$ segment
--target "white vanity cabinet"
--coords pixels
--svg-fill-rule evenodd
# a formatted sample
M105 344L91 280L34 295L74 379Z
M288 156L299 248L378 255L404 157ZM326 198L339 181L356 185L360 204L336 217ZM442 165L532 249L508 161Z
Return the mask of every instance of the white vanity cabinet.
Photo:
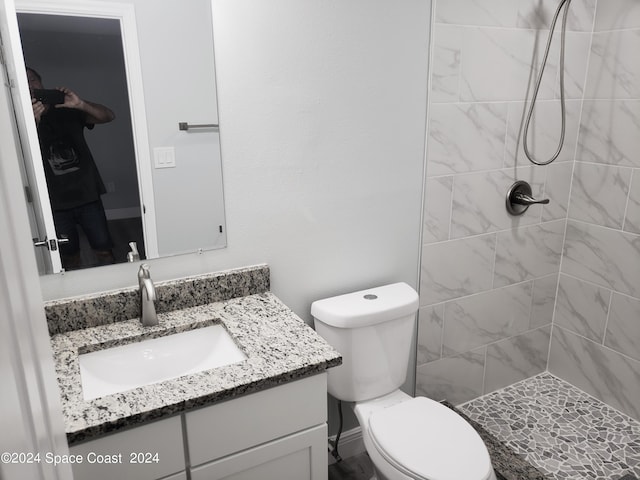
M72 463L74 480L105 480L122 479L155 480L167 477L177 480L185 477L185 458L180 415L169 418L146 424L71 447L70 454L82 459L82 463Z
M143 480L184 480L189 472L191 480L327 480L327 473L326 372L251 394L235 398L81 444L71 448L71 453L86 456L90 453L122 454L123 463L114 465L84 463L73 466L74 480L111 480L115 478ZM128 462L132 453L158 452L159 462L142 465L133 465Z
M186 413L186 435L189 451L192 480L212 480L216 479L241 480L327 480L326 374L324 373L222 403Z

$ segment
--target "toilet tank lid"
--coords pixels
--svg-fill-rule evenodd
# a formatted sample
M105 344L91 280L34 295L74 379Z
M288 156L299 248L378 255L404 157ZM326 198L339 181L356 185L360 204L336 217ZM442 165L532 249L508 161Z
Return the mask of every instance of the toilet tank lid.
M311 308L311 314L317 320L328 325L339 328L354 328L372 325L399 318L415 313L418 309L419 299L417 292L407 284L402 282L392 284L337 296L313 302Z

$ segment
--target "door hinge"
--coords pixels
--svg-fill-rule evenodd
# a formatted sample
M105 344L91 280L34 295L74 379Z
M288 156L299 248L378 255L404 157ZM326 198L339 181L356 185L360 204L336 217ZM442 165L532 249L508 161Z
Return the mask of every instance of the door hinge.
M30 186L26 185L25 187L24 185L25 195L26 199L28 203L33 203L33 197L32 192Z

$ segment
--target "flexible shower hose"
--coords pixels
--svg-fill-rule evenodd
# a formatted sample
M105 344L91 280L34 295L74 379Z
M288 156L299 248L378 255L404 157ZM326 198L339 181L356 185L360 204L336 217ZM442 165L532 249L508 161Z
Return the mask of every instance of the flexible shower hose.
M566 123L566 112L565 103L564 80L565 46L567 15L571 0L562 0L556 10L550 27L548 39L540 70L534 89L533 95L525 123L523 135L523 148L526 156L533 164L540 165L546 165L552 163L559 155L563 147L565 135ZM562 26L561 37L560 66L560 89L561 111L561 133L559 143L556 151L552 157L546 161L537 161L529 150L528 145L528 134L529 126L533 113L544 72L553 38L556 23L563 6L565 7Z

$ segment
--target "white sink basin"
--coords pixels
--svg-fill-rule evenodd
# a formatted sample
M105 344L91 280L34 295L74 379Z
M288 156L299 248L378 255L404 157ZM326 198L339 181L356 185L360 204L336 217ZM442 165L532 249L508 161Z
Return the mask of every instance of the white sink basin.
M231 364L244 360L246 356L236 345L223 326L219 324L162 337L79 355L80 370L84 399L88 400L150 384Z

